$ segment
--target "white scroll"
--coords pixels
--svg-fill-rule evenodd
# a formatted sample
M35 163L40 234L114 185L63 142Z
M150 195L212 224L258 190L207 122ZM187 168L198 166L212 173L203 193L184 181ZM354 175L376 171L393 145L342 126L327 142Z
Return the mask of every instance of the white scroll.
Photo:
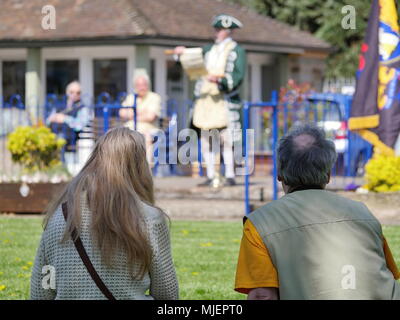
M203 76L208 74L204 61L203 56L202 48L186 48L183 53L180 57L180 61L184 70L188 75L191 80L195 80Z
M185 48L183 52L180 56L180 61L183 68L188 75L191 80L196 80L208 74L203 57L203 52L202 48ZM168 50L170 49L164 51L165 54L170 55L174 55L174 50Z

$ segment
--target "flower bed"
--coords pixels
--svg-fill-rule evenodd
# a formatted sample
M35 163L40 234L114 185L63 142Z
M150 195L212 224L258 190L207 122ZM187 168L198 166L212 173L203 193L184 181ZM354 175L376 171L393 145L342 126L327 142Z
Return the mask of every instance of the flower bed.
M62 163L60 157L62 148L66 141L57 137L48 127L40 126L20 126L7 136L7 141L6 146L13 163L4 168L2 173L0 173L0 212L27 213L38 213L43 212L54 194L62 189L70 178L70 175Z

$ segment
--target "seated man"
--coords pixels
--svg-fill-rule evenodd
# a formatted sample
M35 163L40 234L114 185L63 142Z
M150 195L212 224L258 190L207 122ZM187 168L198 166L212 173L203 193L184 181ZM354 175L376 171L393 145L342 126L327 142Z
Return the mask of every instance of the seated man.
M66 149L68 151L75 151L76 141L80 131L89 124L90 118L90 110L81 103L81 87L79 82L75 81L70 83L69 83L66 89L67 101L65 108L61 110L53 110L49 117L47 118L46 123L57 135L67 140Z
M136 130L145 135L147 160L151 164L153 160L153 136L157 131L159 126L158 121L161 115L161 97L156 93L149 91L150 81L146 74L141 74L133 78L133 84L135 93L137 94L136 115L137 125ZM120 108L119 115L121 119L126 121L125 125L131 129L135 129L134 124L134 112L132 108L134 101L134 95L130 93L122 104L125 108Z
M381 225L364 204L340 196L332 192L324 190L330 179L330 173L337 157L333 142L326 139L323 131L313 126L307 125L293 130L281 140L278 149L278 176L286 195L279 200L268 203L250 214L245 222L237 268L235 290L248 295L248 299L400 299L400 284L396 281L400 275L382 231Z

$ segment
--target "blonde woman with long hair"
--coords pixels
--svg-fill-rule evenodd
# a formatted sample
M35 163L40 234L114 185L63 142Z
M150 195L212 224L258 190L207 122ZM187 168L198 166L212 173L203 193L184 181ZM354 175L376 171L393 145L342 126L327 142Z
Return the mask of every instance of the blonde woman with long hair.
M139 133L126 128L116 128L109 131L98 140L90 157L80 173L69 183L64 192L49 205L44 223L44 230L37 253L31 279L31 299L178 299L178 284L171 254L169 231L166 215L154 205L153 183L149 167L147 162L144 137Z

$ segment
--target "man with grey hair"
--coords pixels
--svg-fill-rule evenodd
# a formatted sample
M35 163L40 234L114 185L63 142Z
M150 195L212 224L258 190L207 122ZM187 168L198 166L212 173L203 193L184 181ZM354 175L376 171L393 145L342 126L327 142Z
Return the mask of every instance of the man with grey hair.
M268 203L250 214L245 222L237 268L235 290L248 295L248 299L400 299L400 286L396 281L400 275L379 223L364 204L340 196L324 189L329 182L331 170L336 160L336 155L334 143L326 139L323 130L311 125L305 125L296 128L280 140L278 151L278 179L282 184L285 195L281 199Z
M74 149L78 135L89 123L91 118L91 114L90 109L83 104L81 98L81 84L77 81L71 81L66 88L66 105L60 110L53 109L46 120L46 124L51 127L52 131L53 131L67 140L66 150Z
M82 102L81 97L81 84L77 81L71 81L66 88L66 104L60 107L61 109L55 108L54 107L46 121L46 125L50 127L52 131L62 138L66 139L65 151L63 155L64 156L64 160L69 172L74 175L77 173L87 157L87 148L82 148L78 145L84 141L87 143L89 139L83 139L79 140L82 132L86 127L90 125L90 122L93 117L91 109Z

